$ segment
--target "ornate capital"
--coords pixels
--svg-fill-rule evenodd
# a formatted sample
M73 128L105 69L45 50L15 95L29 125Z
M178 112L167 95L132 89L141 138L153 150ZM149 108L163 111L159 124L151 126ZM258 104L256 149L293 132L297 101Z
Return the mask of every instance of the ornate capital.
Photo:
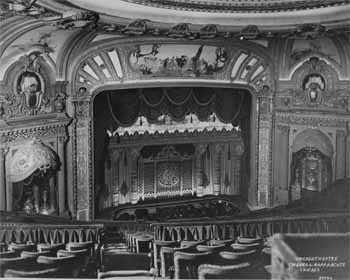
M213 144L214 151L219 154L223 149L224 148L223 144L219 143L214 143L216 144Z
M74 101L73 103L75 106L75 111L76 117L81 118L88 118L90 115L90 102L85 100L83 101Z
M236 155L241 156L243 155L244 151L244 146L242 143L235 146L235 151Z
M206 152L208 145L209 144L197 144L196 146L195 144L196 153L199 155L201 155Z
M287 134L288 135L290 131L290 126L282 125L278 124L280 125L277 125L277 129L283 133L283 134Z
M130 155L132 160L136 160L139 157L141 149L143 148L141 147L132 147L134 148L130 148L129 153L130 151Z
M57 138L58 142L58 143L63 144L68 140L68 137L66 136L60 136Z

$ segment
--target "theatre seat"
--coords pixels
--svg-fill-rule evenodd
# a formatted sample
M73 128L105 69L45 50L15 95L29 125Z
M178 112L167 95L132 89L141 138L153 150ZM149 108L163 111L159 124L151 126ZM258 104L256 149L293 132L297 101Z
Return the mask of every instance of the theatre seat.
M90 256L89 255L89 251L86 249L82 250L71 251L63 250L59 250L57 253L57 257L64 257L73 256L77 258L77 265L80 268L76 267L77 270L79 270L79 276L81 273L85 273L86 270L88 265Z
M161 260L160 255L160 251L162 247L168 247L173 248L177 246L179 242L175 241L165 241L155 240L153 243L153 250L154 264L156 272L156 275L159 276L160 274Z
M146 253L119 252L102 252L101 269L102 272L117 270L145 270L147 271L151 269L151 255Z
M248 261L244 263L239 263L241 264L223 266L210 264L203 264L198 267L198 279L250 279L249 269L251 265Z
M41 270L35 271L23 271L19 269L9 269L4 273L4 277L7 278L54 278L58 277L59 269L57 268L50 268L48 269Z
M140 235L135 237L136 251L138 253L149 253L152 249L152 243L153 239L154 239L152 235Z
M80 268L78 264L78 258L75 256L57 257L39 256L37 260L38 264L44 264L59 268L58 276L56 277L73 278L77 277L79 272Z
M19 257L14 257L16 258L0 258L0 277L4 277L4 274L7 269L15 269L20 268L26 270L27 270L31 267L32 263L33 263L31 259Z
M198 277L198 269L199 265L210 262L213 254L209 252L194 253L182 252L175 252L174 255L175 278L176 279L197 279Z
M172 277L174 273L174 253L177 252L192 252L196 251L194 246L191 247L176 248L168 247L163 247L160 249L161 265L161 277L165 278L166 277Z

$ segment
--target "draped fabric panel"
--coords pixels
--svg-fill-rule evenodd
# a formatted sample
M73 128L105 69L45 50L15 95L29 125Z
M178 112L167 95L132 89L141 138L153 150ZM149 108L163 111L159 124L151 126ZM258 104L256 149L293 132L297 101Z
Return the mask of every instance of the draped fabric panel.
M205 121L214 112L222 122L227 123L239 124L241 119L249 117L250 111L250 97L249 92L245 90L221 88L182 88L153 88L131 89L114 91L107 92L107 101L109 109L113 119L118 126L127 127L133 125L139 116L145 116L149 122L153 123L157 122L158 117L164 114L168 114L176 121L182 121L184 117L190 113L196 114L200 120Z

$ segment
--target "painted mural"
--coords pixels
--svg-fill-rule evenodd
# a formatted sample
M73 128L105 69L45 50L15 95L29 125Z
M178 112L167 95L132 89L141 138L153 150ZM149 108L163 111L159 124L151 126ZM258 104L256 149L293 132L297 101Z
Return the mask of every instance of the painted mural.
M210 76L221 71L229 60L229 55L227 51L224 47L201 45L154 44L150 45L140 45L136 47L131 54L129 59L131 67L142 74L154 77L181 77L185 76L189 77Z

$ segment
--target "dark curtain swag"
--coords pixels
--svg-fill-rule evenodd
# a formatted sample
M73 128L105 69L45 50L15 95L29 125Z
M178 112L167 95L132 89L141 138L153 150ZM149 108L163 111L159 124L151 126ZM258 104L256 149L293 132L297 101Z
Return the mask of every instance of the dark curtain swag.
M182 121L187 114L194 113L202 121L206 121L212 113L216 113L221 122L228 123L239 124L240 120L249 116L249 109L250 103L249 94L246 90L242 90L221 88L144 88L142 89L134 89L120 90L107 93L107 101L110 112L114 120L118 126L127 127L133 125L137 120L139 116L145 116L150 123L156 123L159 116L164 114L168 114L176 121Z

